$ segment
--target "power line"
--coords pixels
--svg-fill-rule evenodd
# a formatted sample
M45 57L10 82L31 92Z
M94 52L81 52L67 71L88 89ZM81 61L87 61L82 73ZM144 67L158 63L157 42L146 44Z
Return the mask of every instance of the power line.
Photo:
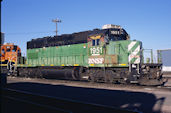
M5 35L22 35L33 34L46 33L52 33L54 31L45 31L47 32L43 31L41 32L20 32L16 33L18 32L14 33L5 33Z

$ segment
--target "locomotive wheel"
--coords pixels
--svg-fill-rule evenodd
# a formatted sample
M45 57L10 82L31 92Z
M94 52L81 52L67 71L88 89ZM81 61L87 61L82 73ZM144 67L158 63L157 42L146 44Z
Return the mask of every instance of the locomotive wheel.
M36 72L37 79L38 78L43 78L42 73L40 69L39 68Z
M90 76L89 81L92 82L96 82L95 79L95 77L94 76Z
M114 79L113 75L112 70L107 70L105 74L105 82L108 83L113 83L113 79Z
M90 75L88 81L93 82L95 82L95 78L92 72L88 75Z

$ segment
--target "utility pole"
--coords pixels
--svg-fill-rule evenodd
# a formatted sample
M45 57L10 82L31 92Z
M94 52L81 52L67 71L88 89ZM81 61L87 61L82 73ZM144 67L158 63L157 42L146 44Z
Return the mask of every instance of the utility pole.
M57 23L61 22L61 20L60 20L56 18L57 19L52 19L52 22L56 23L56 29L55 33L56 31L56 37L57 35L57 31L58 33L57 28Z

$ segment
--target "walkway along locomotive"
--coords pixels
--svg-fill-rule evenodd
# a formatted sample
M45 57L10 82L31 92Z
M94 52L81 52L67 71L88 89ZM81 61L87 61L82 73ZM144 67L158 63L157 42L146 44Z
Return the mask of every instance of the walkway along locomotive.
M119 26L109 24L111 25L104 25L102 29L95 29L91 31L87 31L70 34L66 34L58 36L33 39L27 43L27 65L17 65L17 76L35 77L54 78L66 79L83 80L88 80L94 82L99 82L122 83L137 83L143 85L159 85L163 84L161 69L162 63L144 63L143 60L144 59L143 54L142 42L135 40L130 40L129 36L125 30Z

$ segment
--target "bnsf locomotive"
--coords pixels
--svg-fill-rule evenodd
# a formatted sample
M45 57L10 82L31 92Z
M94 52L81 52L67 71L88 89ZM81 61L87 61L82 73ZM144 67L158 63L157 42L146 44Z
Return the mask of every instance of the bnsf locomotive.
M1 56L0 61L1 71L2 73L6 73L10 71L11 71L11 72L15 70L14 67L15 69L14 64L15 66L17 62L21 62L16 60L20 60L21 57L22 59L21 54L21 50L18 46L13 44L14 43L7 43L2 45L1 44L0 53L0 58Z
M143 85L159 85L163 84L161 69L162 63L144 63L143 59L144 59L143 53L142 42L135 40L130 40L130 37L124 29L117 25L109 25L104 25L102 29L96 29L89 31L80 32L71 34L66 34L58 36L33 39L27 43L27 63L24 65L17 65L17 76L33 77L54 78L66 79L83 80L88 80L94 82L99 82L122 83L137 83Z

